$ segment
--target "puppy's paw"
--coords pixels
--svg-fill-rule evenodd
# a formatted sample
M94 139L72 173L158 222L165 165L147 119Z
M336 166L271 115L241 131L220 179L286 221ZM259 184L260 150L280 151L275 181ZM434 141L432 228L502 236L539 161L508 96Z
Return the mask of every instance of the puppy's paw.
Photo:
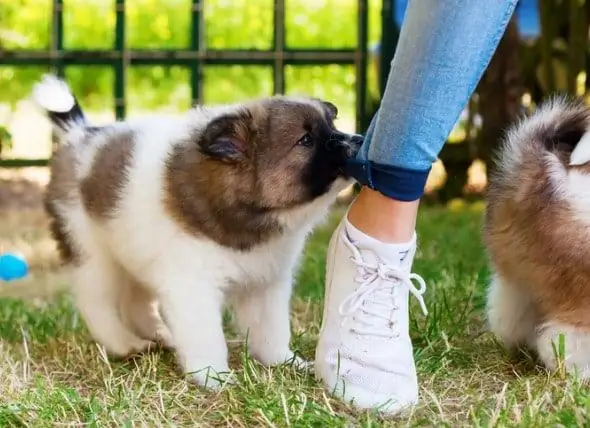
M306 372L308 371L312 371L314 366L313 362L305 360L302 358L296 355L290 350L291 358L284 360L283 364L287 365L291 365L298 370Z
M125 342L105 344L105 348L110 357L116 359L126 359L149 351L157 347L155 342L138 338L133 338L134 339Z
M235 375L227 369L218 371L209 367L190 373L192 380L202 387L214 391L218 391L226 386L235 384Z
M172 334L171 333L167 326L162 323L157 326L155 336L155 340L159 345L165 349L169 350L173 350L175 348Z
M312 361L308 361L301 358L297 356L296 356L291 360L286 362L294 365L298 370L305 371L312 371L314 368L314 364Z
M305 360L295 355L294 352L289 349L285 351L281 352L276 352L268 353L265 355L255 355L253 356L263 364L269 366L273 366L285 364L288 365L292 365L301 370L309 370L313 368L313 363Z

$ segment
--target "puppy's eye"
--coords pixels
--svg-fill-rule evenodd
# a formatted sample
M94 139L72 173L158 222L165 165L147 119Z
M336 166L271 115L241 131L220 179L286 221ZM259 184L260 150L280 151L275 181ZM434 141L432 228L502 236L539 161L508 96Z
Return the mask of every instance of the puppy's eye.
M314 144L314 140L310 134L305 134L303 137L298 140L297 144L308 148L313 146Z

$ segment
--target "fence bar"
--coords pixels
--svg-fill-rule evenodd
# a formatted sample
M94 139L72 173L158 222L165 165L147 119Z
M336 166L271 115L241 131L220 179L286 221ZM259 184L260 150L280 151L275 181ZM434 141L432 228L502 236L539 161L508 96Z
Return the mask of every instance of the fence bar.
M272 65L278 60L283 60L285 64L355 64L358 56L357 51L352 49L341 49L337 50L327 49L307 50L303 49L291 50L286 48L283 52L272 50L261 51L249 50L203 50L199 51L187 50L117 50L113 51L105 50L71 50L52 53L45 51L21 51L7 50L0 52L0 62L4 65L12 65L16 66L36 64L40 65L49 64L58 61L68 64L95 65L114 64L120 61L125 56L130 65L138 64L143 65L190 65L191 61L197 60L212 65L249 64L253 65L262 64Z
M49 165L49 159L0 159L0 167L7 168L14 168L35 167L43 167Z
M357 41L358 49L356 53L356 126L357 132L362 132L361 127L365 117L367 105L366 103L367 87L367 60L368 38L368 0L358 0Z
M116 0L115 46L117 57L114 62L115 79L114 88L115 112L116 119L121 119L125 117L126 109L126 84L125 86L128 59L125 47L125 0Z
M394 14L395 0L383 0L382 13L382 32L380 50L380 72L379 83L380 93L383 94L390 68L394 55L399 36L399 30L394 19Z
M285 44L285 29L286 25L285 18L285 0L275 0L274 4L274 22L273 45L274 62L273 63L273 74L274 94L285 94L285 53L286 49Z
M63 0L53 0L52 5L52 20L51 31L52 33L50 51L51 61L49 62L54 73L61 77L64 77L64 67L62 61L61 62L59 53L63 51Z
M204 74L202 68L202 62L203 48L205 44L202 35L202 6L203 3L199 0L192 0L192 11L191 34L190 38L191 42L191 51L197 53L198 58L192 59L190 62L191 78L191 98L192 106L201 103L202 93L202 83Z

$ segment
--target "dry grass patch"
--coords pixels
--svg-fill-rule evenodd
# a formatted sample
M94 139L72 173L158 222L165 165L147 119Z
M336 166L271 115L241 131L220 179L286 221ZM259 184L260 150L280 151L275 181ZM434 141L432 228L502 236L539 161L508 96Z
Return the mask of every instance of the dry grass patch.
M250 359L243 342L227 327L232 365L238 381L217 393L203 391L186 380L180 373L171 353L159 350L124 361L111 360L92 341L67 295L61 291L68 279L60 273L54 247L48 235L45 217L39 210L1 212L0 251L22 251L31 263L31 276L22 282L0 286L0 426L236 426L317 427L344 426L587 426L590 397L588 387L561 373L550 376L528 355L508 355L486 331L482 315L488 270L479 235L481 211L467 207L462 212L454 213L444 209L425 209L419 221L420 250L414 267L430 284L426 299L431 315L423 317L414 302L411 321L416 360L421 382L422 403L409 414L399 418L383 419L369 412L358 412L328 395L312 375L287 365L273 368L264 367ZM293 304L293 346L305 358L313 360L322 312L324 264L327 241L342 212L338 210L330 221L311 238L301 264Z

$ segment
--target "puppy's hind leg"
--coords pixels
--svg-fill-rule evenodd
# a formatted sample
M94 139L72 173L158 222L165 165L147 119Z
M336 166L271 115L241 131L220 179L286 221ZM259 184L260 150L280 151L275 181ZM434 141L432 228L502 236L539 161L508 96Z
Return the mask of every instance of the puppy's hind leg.
M535 307L529 296L523 290L512 284L507 283L497 275L494 275L490 284L487 297L487 317L490 329L504 344L507 348L512 348L527 344L534 345L535 339L534 335L536 325L538 321Z
M127 280L122 283L122 287L120 301L120 312L124 322L143 339L156 341L167 348L172 348L172 335L162 319L155 296L149 289L143 286L135 280L129 275L127 275Z
M92 336L98 343L104 346L109 354L119 357L123 357L143 350L149 346L150 342L139 337L122 321L119 311L119 303L121 291L121 283L125 280L123 272L118 265L105 255L98 251L95 251L73 270L74 282L73 292L78 309L83 317Z
M537 338L537 350L540 358L548 369L554 371L558 369L561 363L567 372L576 372L581 379L586 380L590 380L590 329L577 327L557 321L550 321L545 323L538 329Z

